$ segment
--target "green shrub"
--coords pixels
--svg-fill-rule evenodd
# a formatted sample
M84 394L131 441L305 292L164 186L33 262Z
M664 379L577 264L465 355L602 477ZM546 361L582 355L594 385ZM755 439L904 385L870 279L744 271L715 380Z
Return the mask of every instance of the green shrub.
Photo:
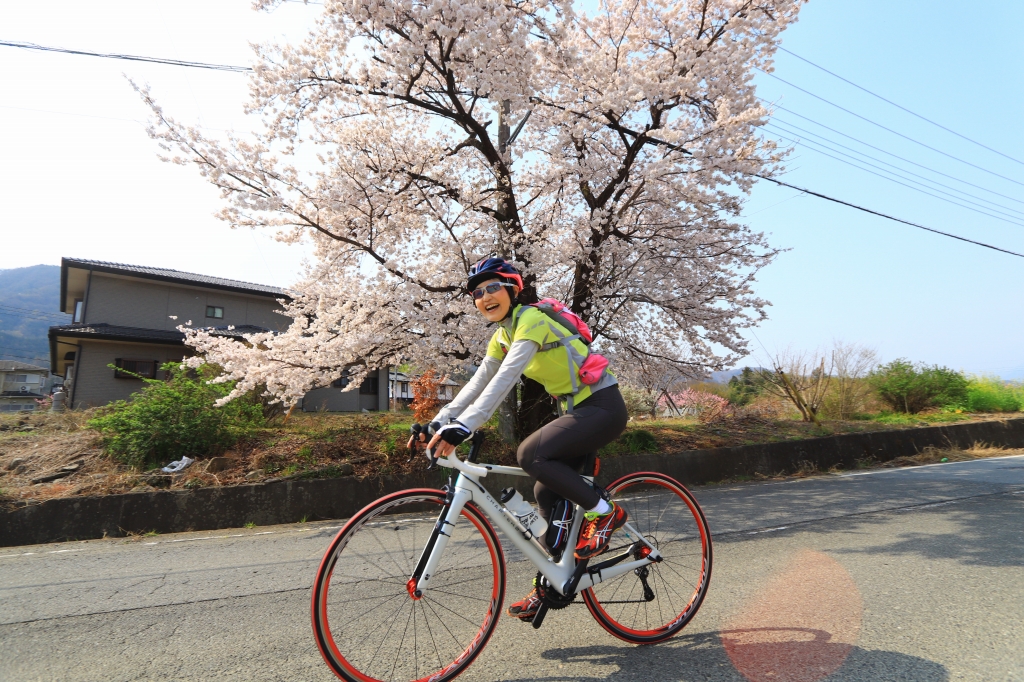
M619 443L621 443L627 451L634 454L648 452L653 452L658 449L657 440L651 432L641 429L629 429L619 439Z
M217 369L205 364L194 371L181 371L179 363L167 363L160 368L169 373L169 380L143 379L145 386L128 401L117 401L100 410L98 415L86 424L101 433L106 452L119 461L134 466L161 464L189 455L215 454L235 444L240 438L251 434L265 423L261 404L254 396L243 396L221 407L214 407L214 402L228 394L233 388L232 383L214 384L208 382L217 376Z
M1022 406L1021 391L1019 386L1008 384L997 378L989 377L972 377L968 382L965 401L963 403L964 408L972 412L1013 412L1020 411Z
M885 365L881 365L869 375L869 382L877 392L879 397L897 412L916 414L926 408L962 404L967 398L967 379L959 372L940 366L915 365L904 359L897 359Z

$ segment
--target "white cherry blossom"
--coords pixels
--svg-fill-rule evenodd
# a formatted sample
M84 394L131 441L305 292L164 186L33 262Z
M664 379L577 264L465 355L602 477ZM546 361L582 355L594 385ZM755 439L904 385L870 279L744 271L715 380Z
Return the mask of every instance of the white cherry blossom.
M753 277L777 252L738 219L745 197L758 177L780 173L783 153L754 133L770 116L754 95L753 71L770 69L780 32L796 18L802 0L604 0L586 9L567 0L326 0L316 27L303 44L258 46L248 110L263 120L259 131L218 141L167 116L146 88L138 89L155 114L151 132L174 162L193 165L223 193L221 217L233 227L271 230L283 241L311 240L316 258L282 309L295 321L283 334L249 334L244 342L187 328L188 342L238 381L236 394L260 385L286 403L354 368L356 378L367 368L408 361L445 370L479 359L489 334L463 287L468 267L494 252L511 257L526 273L527 294L560 298L589 323L603 352L614 354L619 371L698 373L726 365L746 350L739 332L763 318L766 302L754 295ZM505 101L512 126L530 116L509 150L499 145L499 113Z

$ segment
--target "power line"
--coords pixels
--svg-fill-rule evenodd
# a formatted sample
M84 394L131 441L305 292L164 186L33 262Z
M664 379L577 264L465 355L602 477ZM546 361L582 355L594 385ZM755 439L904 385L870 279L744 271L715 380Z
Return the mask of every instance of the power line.
M252 72L252 67L225 65L170 59L111 53L101 53L79 50L74 50L57 47L39 45L31 43L0 41L0 46L5 46L33 50L112 59L144 62L230 72L237 73L247 73Z
M815 125L872 149L920 168L955 181L1015 202L1024 204L1022 200L990 189L934 169L893 153L835 129L779 105L771 105L776 108L798 117ZM775 123L782 123L792 128L808 134L815 134L792 123L773 116L771 120ZM840 144L831 140L832 144ZM765 100L761 101L770 104Z
M837 203L867 213L934 233L1015 256L1024 258L1024 254L1019 253L988 244L945 232L870 209L839 199L803 188L769 177L757 174L756 177L769 181L777 185L796 190L832 202Z
M778 49L838 79L866 93L899 109L958 137L1024 166L1024 162L988 146L936 122L886 98L823 67L779 45Z
M762 70L766 75L840 110L875 126L932 151L964 164L1024 187L1024 183L987 169L983 167L960 158L912 138L896 131L826 99L775 75Z
M0 46L84 56L170 65L238 73L248 73L253 71L251 67L217 64L113 53L101 53L10 41L0 41ZM819 193L792 185L769 177L757 175L761 178L782 186L791 188L807 194L931 232L1012 255L1024 258L1024 255L994 246L948 233L894 217ZM772 74L763 72L777 80L843 111L907 140L982 171L1022 186L1022 183L951 155L897 132L821 97ZM776 108L789 111L781 107Z
M823 146L837 153L862 162L859 158L847 155L829 146L833 145L849 151L857 155L895 169L900 173L908 174L921 179L926 182L972 198L989 205L1000 208L1024 218L1024 211L1006 206L943 183L893 164L827 138L808 131L802 131L807 135L816 138L812 143ZM773 119L766 127L774 129L781 127L782 131L791 135L801 135L789 129L789 126ZM827 144L817 140L824 140ZM807 144L806 140L801 142Z
M959 207L1017 226L1024 227L1024 223L1001 217L977 208L970 207L951 199L930 192L920 188L870 170L850 161L832 155L810 146L811 150L875 176ZM863 161L857 160L861 163L871 166L885 173L889 173L909 182L922 185L928 189L944 194L949 197L954 196L914 181ZM779 138L795 143L800 142L775 133Z
M1011 219L1005 221L1020 226L1024 226L1024 223L1014 221L1024 219L1024 212L1002 206L962 191L937 182L898 167L894 166L899 172L889 170L832 148L827 145L817 141L797 140L786 136L772 130L771 133L794 144L813 145L808 147L812 150L839 161L853 166L870 173L871 172L855 164L825 153L816 148L816 146L823 147L828 150L852 160L866 165L888 174L894 175L902 179L925 188L956 200L950 202L967 209L972 210L997 219L1005 220L985 211L991 211ZM1010 213L1005 212L984 204L975 202L931 186L922 182L908 178L900 173L908 173L924 179L925 181L951 190L967 196L1010 211ZM974 206L978 207L978 209L968 207L958 202L965 202ZM942 197L925 192L931 196L942 199ZM883 161L878 162L891 166L893 165ZM869 156L865 155L868 158L874 158ZM871 173L877 176L878 173ZM883 179L892 180L886 177ZM942 200L950 201L947 198ZM917 189L912 186L911 189Z

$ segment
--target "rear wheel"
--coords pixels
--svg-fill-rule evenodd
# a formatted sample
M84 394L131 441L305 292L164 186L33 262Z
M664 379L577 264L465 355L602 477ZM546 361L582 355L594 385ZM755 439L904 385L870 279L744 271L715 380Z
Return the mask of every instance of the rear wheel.
M594 618L614 636L633 643L655 643L671 637L684 627L697 612L706 594L710 580L712 560L711 535L702 511L690 492L674 479L659 473L643 472L628 475L616 480L607 488L612 500L627 510L630 524L656 547L662 556L662 560L601 583L583 592L583 599ZM631 542L624 532L620 531L612 537L612 545L604 555L611 556L626 549Z
M312 621L317 644L327 664L339 678L352 682L414 680L448 681L462 672L477 656L490 638L502 609L505 580L505 562L495 531L476 507L467 503L456 526L446 526L451 537L427 591L420 598L411 593L407 585L441 512L446 510L444 493L437 490L417 489L402 491L377 500L348 521L331 543L318 569L312 593Z

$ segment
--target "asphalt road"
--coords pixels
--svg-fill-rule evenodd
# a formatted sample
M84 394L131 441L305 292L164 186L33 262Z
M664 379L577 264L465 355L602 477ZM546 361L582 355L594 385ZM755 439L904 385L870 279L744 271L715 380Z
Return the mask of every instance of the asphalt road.
M678 637L654 647L635 647L610 637L580 605L551 613L540 631L504 617L488 647L460 680L559 680L858 681L898 680L933 682L949 680L1024 681L1024 456L912 468L695 489L715 534L715 560L710 592L699 614ZM339 524L322 523L0 549L0 680L334 680L317 653L309 623L309 587L320 556ZM527 591L533 568L522 562L511 562L508 603Z

